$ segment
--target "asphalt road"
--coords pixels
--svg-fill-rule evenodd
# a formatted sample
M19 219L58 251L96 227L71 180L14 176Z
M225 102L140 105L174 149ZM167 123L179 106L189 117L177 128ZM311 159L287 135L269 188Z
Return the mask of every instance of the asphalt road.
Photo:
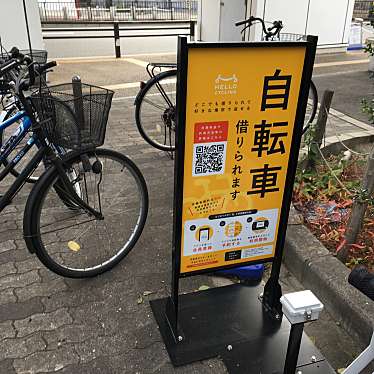
M334 90L334 95L332 105L333 108L343 113L367 123L369 123L367 115L362 112L362 106L361 102L363 98L370 99L374 91L373 88L374 80L370 78L370 74L368 71L368 55L362 52L352 52L347 54L321 55L317 56L313 76L313 81L315 82L320 99L325 89Z

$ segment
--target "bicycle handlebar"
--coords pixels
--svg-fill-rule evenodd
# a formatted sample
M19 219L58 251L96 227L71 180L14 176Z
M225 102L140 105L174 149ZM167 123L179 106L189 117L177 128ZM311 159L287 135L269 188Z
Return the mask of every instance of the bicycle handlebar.
M40 64L36 66L35 65L35 69L39 75L50 69L57 66L57 62L55 61L51 61L44 64Z
M250 27L254 24L253 23L257 21L261 23L263 32L266 35L265 38L267 40L272 37L276 35L280 32L283 27L282 21L274 21L271 27L267 28L266 28L264 20L262 18L256 17L251 16L251 17L245 20L241 21L235 23L235 26L238 26L246 24L246 25L241 32L243 32L246 28Z
M241 21L235 23L235 26L239 26L247 23L248 21L249 23L249 19Z
M31 105L29 101L25 96L24 92L34 85L36 74L40 75L49 69L57 65L56 61L52 61L45 64L35 64L29 56L26 56L19 52L18 48L13 47L9 53L10 59L0 65L0 78L1 78L8 73L11 77L10 81L14 82L13 86L18 97L24 108L34 123L35 119ZM22 65L26 65L28 70L28 74L13 74L13 70Z
M23 85L28 87L34 84L35 80L35 71L33 66L33 62L31 58L20 53L19 48L13 47L10 51L10 59L4 62L0 67L0 78L22 64L26 63L28 69L29 77L28 82L24 81Z
M19 90L26 90L35 83L35 74L40 75L49 69L58 65L55 61L51 61L47 63L37 65L33 63L32 59L28 56L23 55L15 46L9 52L11 58L0 65L0 78L22 64L26 64L28 71L28 79L20 79L17 86Z

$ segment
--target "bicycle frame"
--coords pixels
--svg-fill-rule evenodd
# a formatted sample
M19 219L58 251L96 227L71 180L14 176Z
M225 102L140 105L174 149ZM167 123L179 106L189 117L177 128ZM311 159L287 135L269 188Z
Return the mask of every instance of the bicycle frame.
M17 146L26 135L32 125L31 120L24 111L20 111L7 120L0 123L0 131L3 131L10 126L20 120L22 121L18 128L6 142L1 146L0 151L0 163L9 156L9 155Z
M26 166L19 176L15 179L13 183L6 192L0 199L0 212L8 205L20 189L26 182L27 178L32 174L42 160L46 153L46 149L43 147L41 147ZM0 181L2 181L14 168L21 159L25 156L35 143L35 139L33 135L25 145L1 172L0 175Z
M48 157L55 166L58 171L61 180L70 198L81 207L99 219L103 218L101 213L92 208L81 199L71 185L63 167L63 161L57 157L55 153L46 141L42 136L40 129L37 129L24 146L0 173L0 182L10 173L18 163L30 150L34 145L38 144L38 150L20 174L6 192L0 199L0 212L7 206L25 183L27 179L35 170L44 157ZM28 131L32 126L32 120L27 116L26 112L22 111L17 113L13 116L0 124L0 129L4 130L22 118L22 122L15 132L0 150L0 162L9 155L26 135Z
M23 120L16 130L0 149L0 162L6 159L17 146L25 136L26 136L32 125L32 121L31 120L24 111L20 111L7 120L0 123L0 130L4 130L18 121ZM33 172L39 164L45 155L45 152L41 147L21 173L16 179L5 194L0 199L0 213L10 202L24 184L26 180ZM4 169L0 173L0 181L2 181L15 167L18 163L30 150L36 143L35 136L33 135L16 155L12 159Z

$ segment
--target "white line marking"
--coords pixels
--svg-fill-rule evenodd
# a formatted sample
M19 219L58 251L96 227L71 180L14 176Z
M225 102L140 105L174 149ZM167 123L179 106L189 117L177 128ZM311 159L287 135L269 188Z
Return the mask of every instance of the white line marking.
M125 96L111 99L113 100L111 101L121 101L125 100L134 99L136 98L136 94L135 96ZM156 93L154 94L150 94L147 96L161 96L161 94L160 93ZM177 91L174 91L170 92L166 92L166 94L175 94L176 92Z
M140 88L140 82L133 82L129 83L125 83L112 85L102 86L105 88L109 90L114 90L130 88L134 88L136 87Z
M124 58L120 60L123 61L124 61L132 63L136 65L143 66L141 67L146 67L148 64L149 63L138 59L132 58Z
M118 101L122 101L127 100L134 99L137 97L135 96L126 96L122 97L117 97L119 98L114 97L112 100L113 102Z
M140 82L132 82L128 83L124 83L120 84L103 86L105 88L111 90L116 90L120 89L133 88L137 87L140 88ZM174 83L176 82L176 78L172 78L170 79L166 79L162 81L162 84Z

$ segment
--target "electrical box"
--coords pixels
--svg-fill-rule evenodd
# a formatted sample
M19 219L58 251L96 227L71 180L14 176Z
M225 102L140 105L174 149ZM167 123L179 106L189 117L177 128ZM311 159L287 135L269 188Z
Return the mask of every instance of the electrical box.
M321 311L322 311L324 306L314 294L309 290L304 291L296 292L283 295L280 299L280 301L282 304L282 310L284 314L287 318L291 324L303 323L315 320L317 320Z

